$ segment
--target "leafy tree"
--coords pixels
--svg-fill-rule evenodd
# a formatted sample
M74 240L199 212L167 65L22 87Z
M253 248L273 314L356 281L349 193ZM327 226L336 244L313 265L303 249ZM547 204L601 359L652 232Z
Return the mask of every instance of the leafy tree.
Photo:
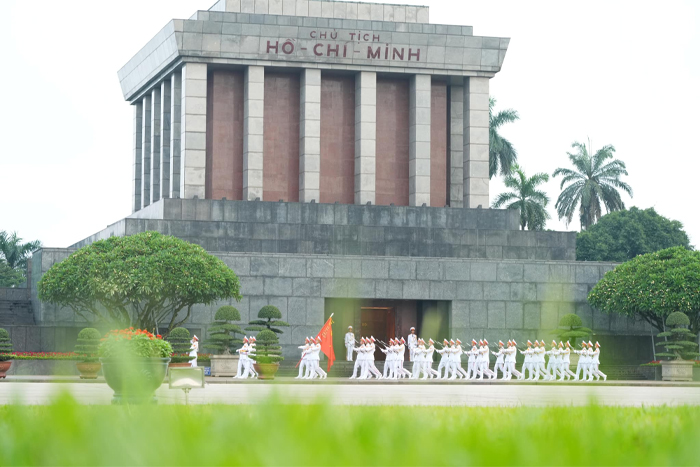
M616 312L629 317L641 318L660 331L664 331L664 321L672 312L681 311L688 315L691 332L697 334L700 324L700 252L690 251L682 247L675 247L639 256L618 266L613 270L608 272L589 293L588 300L591 306L608 313Z
M171 236L167 236L156 232L146 232L126 237L113 237L95 242L77 251L63 261L52 266L38 282L39 300L63 307L71 308L78 316L87 321L99 319L116 328L133 326L153 331L160 323L167 322L167 330L162 333L165 337L173 328L178 327L188 320L193 306L200 303L207 304L232 297L240 301L240 284L237 276L220 260L207 252L201 247Z
M5 260L8 266L13 269L27 270L27 260L33 251L41 247L41 243L39 240L22 243L22 239L18 237L16 232L10 234L5 231L0 231L0 257Z
M505 205L509 209L519 209L521 230L526 227L530 230L542 230L546 222L550 217L546 210L549 199L547 195L544 191L538 189L538 186L549 180L549 175L545 173L540 173L528 178L518 165L513 166L511 174L505 176L505 186L512 189L512 191L501 193L496 199L493 204L493 208L499 208Z
M9 266L3 259L0 259L0 287L16 287L21 285L25 283L26 279L24 274L22 270L18 269L14 269Z
M98 355L98 348L101 341L102 335L96 328L84 328L79 333L77 339L77 343L75 347L75 353L79 355L82 362L97 362L98 360L97 353Z
M277 334L281 334L284 332L277 327L289 327L288 323L281 321L282 315L280 311L277 307L270 305L262 307L258 314L259 319L248 322L250 326L244 328L248 331L258 331L269 330Z
M615 150L612 145L605 146L591 156L590 151L583 143L575 142L571 145L577 152L567 154L575 169L557 168L552 177L563 176L560 186L563 190L560 194L555 205L560 220L565 217L567 225L571 222L577 207L579 211L579 218L583 231L587 229L602 217L602 208L601 203L605 205L608 212L617 211L626 208L617 189L624 191L632 197L632 188L626 183L620 180L621 175L628 175L624 162L618 159L606 162L613 157Z
M657 353L656 356L675 358L677 360L688 360L700 355L700 354L694 350L698 347L698 343L691 341L697 337L687 327L690 323L688 316L681 312L672 312L666 320L666 325L670 330L658 334L657 336L663 338L670 338L672 339L659 342L655 345L666 347L667 353Z
M511 168L517 163L517 153L511 142L500 135L498 131L504 124L513 122L519 119L518 111L511 109L506 109L494 114L494 108L497 101L493 98L489 98L489 175L491 179L498 174L500 169L500 174L506 176L511 173Z
M578 261L602 261L623 262L642 254L650 253L675 246L681 246L688 249L692 248L681 222L669 219L657 214L653 208L643 210L633 207L629 210L621 210L604 215L599 222L577 235L576 253Z
M255 349L256 356L254 358L257 363L275 363L284 360L276 333L271 330L265 329L260 331L256 337L256 351Z
M242 343L242 340L236 337L237 334L244 334L239 325L232 323L241 320L240 312L233 306L226 305L219 308L216 312L213 325L208 329L209 337L202 345L206 348L211 349L217 353L227 355L231 353L234 345Z
M560 320L558 328L552 331L553 334L557 336L561 340L566 340L575 347L577 338L583 338L584 341L592 334L592 330L583 326L583 323L581 319L578 315L572 313L564 315Z
M13 350L13 347L8 331L0 327L0 362L9 360L13 359L11 354Z
M190 357L189 354L191 350L191 338L189 330L182 327L178 327L171 330L167 339L170 343L173 350L173 354L171 357L171 363L183 363L191 361L195 357Z

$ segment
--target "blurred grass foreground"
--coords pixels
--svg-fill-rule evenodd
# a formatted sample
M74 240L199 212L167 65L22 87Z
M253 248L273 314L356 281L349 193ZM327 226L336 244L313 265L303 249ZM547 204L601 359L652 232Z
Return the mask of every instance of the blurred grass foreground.
M0 465L317 465L699 465L697 443L700 438L700 407L615 408L603 406L535 408L370 407L318 405L281 405L272 400L269 404L233 406L82 406L66 396L48 406L28 406L12 405L0 407Z

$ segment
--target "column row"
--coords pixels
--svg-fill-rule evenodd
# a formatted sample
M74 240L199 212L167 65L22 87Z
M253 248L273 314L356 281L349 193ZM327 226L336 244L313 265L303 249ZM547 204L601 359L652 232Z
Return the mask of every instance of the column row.
M163 198L226 197L249 200L264 199L265 174L265 153L279 151L279 141L266 140L266 132L296 131L296 112L298 112L298 133L292 138L276 135L286 141L298 140L298 202L321 202L322 114L343 99L321 85L321 70L305 69L297 76L298 100L294 105L295 118L281 129L267 128L265 109L275 111L289 101L276 73L271 77L277 85L266 95L266 69L260 66L248 66L236 77L226 79L232 82L242 83L242 96L226 95L227 102L222 104L216 79L209 82L207 64L186 63L134 103L133 164L133 184L132 209L137 211ZM407 143L396 142L408 152L408 178L396 181L398 189L407 185L407 198L400 198L412 206L431 205L431 195L439 194L432 204L445 202L452 207L489 207L489 99L488 78L468 77L458 84L433 83L431 75L411 75L408 82L407 109L395 111L407 116ZM354 177L354 204L377 203L377 189L386 190L385 186L377 186L377 109L378 96L377 73L359 72L354 75L354 123L354 153L354 171L345 178ZM212 157L212 146L228 154L236 144L241 145L237 156L240 165L229 181L212 185L211 177L229 168L230 162ZM335 179L345 171L343 163L332 159L344 134L334 135L334 140L325 146L324 163L338 165L332 169ZM295 176L295 182L286 186L296 194L297 168L290 155L284 164L294 163L294 170L275 167L278 177L284 175ZM339 113L331 130L341 133L345 122ZM396 96L385 97L382 93L382 118L386 119L385 103L397 101ZM221 130L221 126L232 125L239 117L242 130ZM431 169L447 173L443 181L431 179ZM402 93L390 87L383 78L381 92ZM384 161L382 184L392 183ZM433 153L446 153L440 163L430 159ZM322 93L335 102L322 106ZM343 86L343 78L334 78L332 86ZM431 101L434 105L436 89L438 94L437 106L431 109ZM225 142L217 137L217 131L226 135ZM235 112L221 105L243 109ZM437 146L431 149L431 133ZM352 87L347 97L353 99Z

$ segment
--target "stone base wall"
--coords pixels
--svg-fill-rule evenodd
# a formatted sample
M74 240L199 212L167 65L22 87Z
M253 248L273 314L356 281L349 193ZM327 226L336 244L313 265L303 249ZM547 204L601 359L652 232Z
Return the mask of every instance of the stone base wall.
M649 325L613 314L609 315L591 309L586 300L589 291L614 264L551 261L457 259L453 258L373 257L213 252L240 276L243 297L242 302L226 301L208 306L199 305L194 308L188 327L199 333L212 322L215 311L221 305L230 304L239 309L244 323L254 319L259 309L268 304L276 306L281 310L284 320L291 324L280 337L286 358L298 358L298 346L305 336L317 334L326 319L326 298L360 298L406 300L436 300L449 302L450 337L467 339L484 337L491 342L513 338L521 343L535 339L551 341L551 331L564 313L575 313L596 333L591 339L600 341L603 348L601 360L611 359L621 363L631 359L635 364L651 361L651 342ZM35 310L43 327L59 326L77 329L81 326L72 311L36 302ZM37 253L44 270L67 256L73 250L45 249Z

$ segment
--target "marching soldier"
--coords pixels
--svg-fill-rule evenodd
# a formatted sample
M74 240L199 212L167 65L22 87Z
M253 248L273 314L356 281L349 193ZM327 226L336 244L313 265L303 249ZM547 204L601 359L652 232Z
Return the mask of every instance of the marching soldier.
M592 381L594 376L596 376L596 381L599 381L600 377L602 376L605 382L607 380L607 376L598 369L600 363L599 361L600 349L600 345L597 341L595 345L595 350L592 351L591 356L590 368L588 381ZM591 350L591 343L589 340L589 353Z
M353 361L353 351L355 342L355 338L352 326L348 326L348 331L345 336L344 340L346 348L346 361Z
M307 366L308 361L307 358L307 352L310 347L310 341L309 337L306 337L304 345L297 347L302 350L301 356L301 360L299 366L299 375L294 379L301 379L304 372Z
M504 343L499 340L498 345L499 343L499 348L497 352L490 352L497 357L494 367L494 372L496 380L499 369L502 373L502 379L505 379L506 375L505 362L505 354Z
M441 356L437 371L438 373L437 379L443 379L442 373L443 367L445 370L444 379L448 379L448 374L450 370L450 361L449 342L444 338L442 349L437 350L437 353L441 355Z

